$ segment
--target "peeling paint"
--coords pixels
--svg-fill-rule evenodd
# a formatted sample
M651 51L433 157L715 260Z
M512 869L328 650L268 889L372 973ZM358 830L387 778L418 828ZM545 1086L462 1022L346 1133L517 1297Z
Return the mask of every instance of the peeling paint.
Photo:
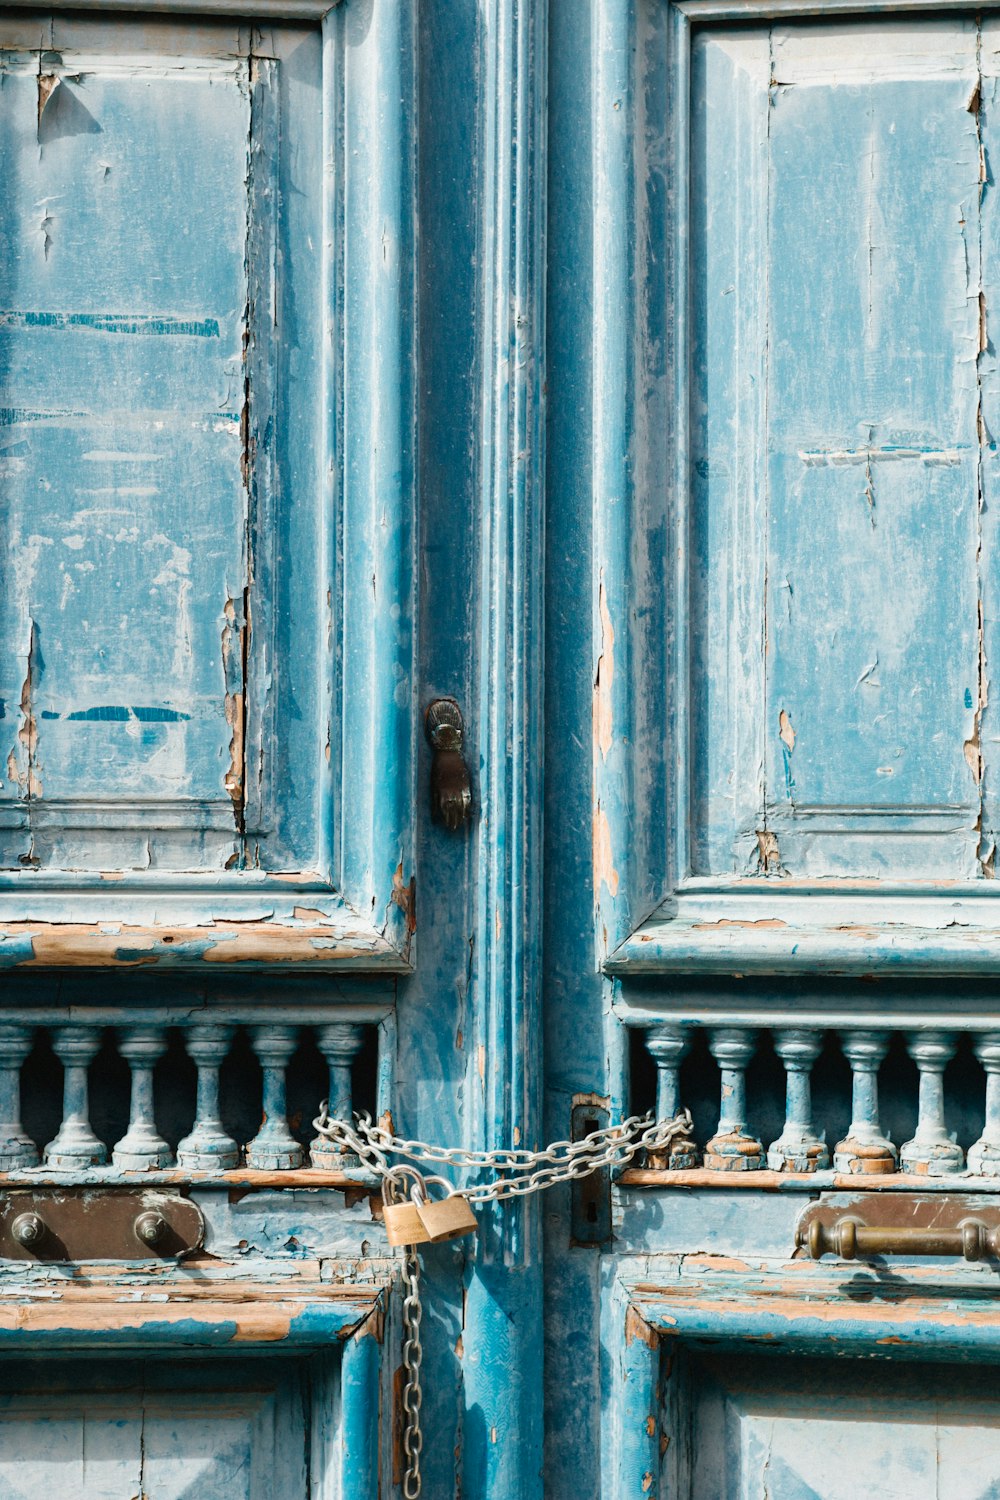
M593 862L595 891L599 893L601 886L605 886L612 897L617 897L619 886L619 875L615 865L611 842L611 832L608 816L599 802L594 812L593 827Z
M599 610L601 625L601 650L598 660L594 686L593 714L595 743L605 762L613 744L613 713L614 651L615 633L607 600L602 568L599 585Z
M402 860L394 870L391 900L403 913L405 918L407 935L411 937L416 930L416 876L411 876L409 882L404 881Z

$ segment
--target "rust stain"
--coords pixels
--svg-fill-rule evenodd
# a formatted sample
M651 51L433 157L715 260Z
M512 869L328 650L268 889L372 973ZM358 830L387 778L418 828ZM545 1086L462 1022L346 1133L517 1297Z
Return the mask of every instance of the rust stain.
M782 874L780 850L777 835L772 831L760 828L757 832L758 850L758 872L768 876L778 875Z
M403 1393L406 1381L406 1373L402 1365L394 1368L392 1382L392 1482L395 1487L401 1486L405 1464L405 1457L403 1443L405 1412L403 1405Z
M37 120L40 124L45 109L53 93L59 85L60 80L58 75L52 74L39 74L37 90Z
M593 860L595 889L599 892L601 884L605 885L613 898L617 897L619 886L619 874L614 864L609 821L599 801L595 809L593 824Z
M233 693L227 692L225 698L225 715L227 723L232 731L230 743L230 764L224 779L226 789L237 809L242 809L243 789L244 739L245 729L244 694L240 691Z
M409 882L404 882L402 861L401 860L393 874L391 901L400 908L405 917L407 935L412 936L416 929L416 879L412 876Z
M615 634L607 600L602 568L599 583L599 609L601 624L601 650L596 669L593 700L593 728L594 740L605 761L613 743L613 713L612 688L614 677L614 648Z
M642 1316L635 1306L630 1303L626 1314L625 1331L626 1345L638 1340L652 1349L656 1349L658 1345L658 1337L656 1331Z

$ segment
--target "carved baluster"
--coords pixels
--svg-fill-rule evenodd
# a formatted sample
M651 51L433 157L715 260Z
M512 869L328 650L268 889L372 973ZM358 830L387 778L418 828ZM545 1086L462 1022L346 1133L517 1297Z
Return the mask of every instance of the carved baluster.
M743 1171L758 1170L763 1164L763 1149L760 1141L747 1131L745 1097L745 1070L755 1050L755 1038L751 1031L734 1028L720 1028L710 1033L709 1047L720 1069L721 1078L720 1099L720 1115L716 1133L706 1146L704 1159L706 1167L720 1171Z
M297 1047L297 1032L295 1028L284 1026L257 1026L252 1033L253 1046L263 1068L263 1088L262 1092L263 1122L260 1131L247 1147L247 1162L250 1167L265 1170L278 1170L299 1168L305 1159L302 1148L291 1134L286 1117L286 1068Z
M657 1080L656 1119L667 1120L674 1118L682 1108L679 1083L679 1067L689 1048L689 1028L679 1024L663 1023L649 1029L645 1035L646 1047L656 1064ZM694 1141L688 1138L678 1138L672 1142L668 1152L648 1152L646 1165L655 1169L685 1170L698 1166L699 1154Z
M364 1032L362 1026L352 1023L341 1022L330 1024L319 1029L317 1036L318 1048L329 1066L329 1113L331 1118L351 1122L353 1111L351 1066L363 1043ZM331 1141L318 1134L310 1144L310 1157L313 1166L334 1170L354 1169L361 1164L355 1153L340 1150Z
M53 1048L64 1068L63 1119L56 1137L44 1149L45 1164L58 1168L79 1168L107 1163L106 1146L96 1138L89 1121L88 1066L99 1050L101 1035L99 1028L86 1026L66 1026L56 1030L53 1036Z
M166 1167L173 1160L169 1146L156 1129L154 1113L153 1068L167 1046L163 1027L135 1026L124 1031L119 1038L119 1049L131 1069L131 1101L129 1125L126 1133L112 1150L113 1165L123 1170L147 1170Z
M969 1170L979 1175L991 1177L1000 1176L1000 1032L983 1033L975 1042L975 1051L986 1072L986 1096L985 1117L983 1133L970 1149L968 1155Z
M216 1024L195 1024L185 1033L185 1046L198 1071L197 1082L196 1117L191 1131L178 1145L178 1164L188 1170L220 1171L236 1168L240 1162L240 1150L235 1140L227 1134L221 1121L219 1098L219 1071L229 1051L232 1034L232 1027Z
M961 1171L964 1164L964 1152L946 1128L944 1114L944 1098L943 1077L946 1066L955 1053L955 1037L944 1032L918 1033L908 1041L908 1052L919 1068L918 1120L914 1137L903 1145L900 1152L901 1170L922 1175L943 1175Z
M852 1174L886 1174L895 1171L897 1159L896 1149L882 1131L879 1119L878 1094L878 1069L887 1052L888 1038L886 1033L871 1031L850 1031L842 1034L842 1049L852 1069L852 1118L847 1137L836 1145L834 1153L835 1171Z
M24 1130L20 1117L21 1101L20 1070L32 1047L34 1035L28 1026L4 1022L0 1027L0 1170L7 1171L36 1166L39 1158L37 1147Z
M811 1092L811 1070L822 1048L822 1034L813 1031L791 1028L777 1030L774 1035L774 1047L786 1070L786 1110L784 1126L780 1135L769 1147L767 1155L768 1166L775 1171L812 1172L828 1167L830 1158L824 1138L816 1132L812 1119Z

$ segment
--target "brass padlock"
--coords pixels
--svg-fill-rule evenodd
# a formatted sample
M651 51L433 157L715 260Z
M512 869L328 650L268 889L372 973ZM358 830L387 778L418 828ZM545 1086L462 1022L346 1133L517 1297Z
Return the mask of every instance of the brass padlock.
M391 1202L385 1201L383 1208L383 1219L388 1243L392 1246L402 1246L428 1243L432 1237L423 1224L417 1204L411 1201Z
M438 1243L463 1237L478 1230L477 1220L469 1202L463 1195L449 1190L448 1195L440 1199L425 1198L415 1203L415 1207L426 1236L431 1242Z

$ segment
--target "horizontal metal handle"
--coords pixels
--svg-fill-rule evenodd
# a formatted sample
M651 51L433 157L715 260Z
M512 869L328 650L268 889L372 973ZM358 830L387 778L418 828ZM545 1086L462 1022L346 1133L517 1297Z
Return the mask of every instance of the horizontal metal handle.
M972 1262L994 1257L998 1254L998 1232L989 1230L981 1220L970 1218L953 1228L893 1226L871 1226L847 1216L830 1226L814 1218L803 1238L811 1258L817 1260L827 1252L846 1260L875 1256L910 1255L961 1257Z

